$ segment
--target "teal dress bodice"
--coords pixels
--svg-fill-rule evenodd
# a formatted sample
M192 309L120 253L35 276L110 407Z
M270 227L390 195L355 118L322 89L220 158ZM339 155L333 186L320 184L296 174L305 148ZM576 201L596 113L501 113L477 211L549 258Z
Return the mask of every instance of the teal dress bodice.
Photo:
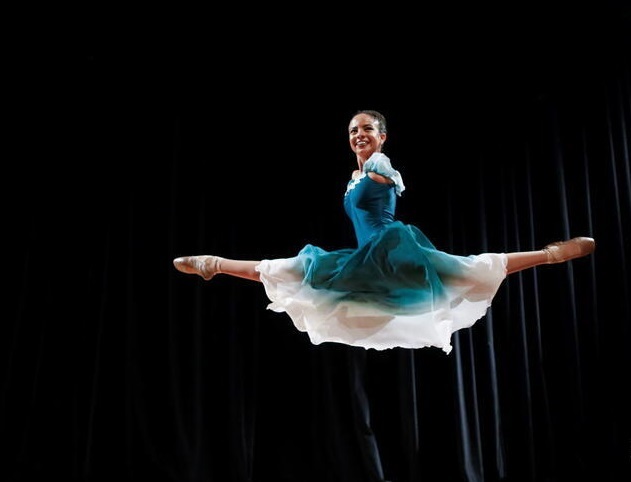
M376 233L380 231L395 220L396 197L394 184L384 184L373 180L365 173L359 178L349 182L349 186L344 197L344 210L352 222L358 245L362 246Z

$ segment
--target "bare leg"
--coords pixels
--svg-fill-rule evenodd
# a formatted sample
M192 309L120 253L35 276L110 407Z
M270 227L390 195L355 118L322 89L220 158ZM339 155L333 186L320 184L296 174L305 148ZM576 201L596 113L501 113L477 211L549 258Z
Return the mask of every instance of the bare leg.
M543 250L507 253L507 274L510 274L540 265L548 263L548 254Z
M176 258L172 261L177 270L187 274L196 274L208 281L217 274L223 273L232 276L260 282L260 273L254 269L261 261L249 260L236 260L208 255L199 255Z
M540 250L520 252L507 253L507 274L513 273L543 264L549 264L562 263L573 259L591 254L595 249L595 243L593 239L588 237L578 237L562 242L558 242L550 244Z

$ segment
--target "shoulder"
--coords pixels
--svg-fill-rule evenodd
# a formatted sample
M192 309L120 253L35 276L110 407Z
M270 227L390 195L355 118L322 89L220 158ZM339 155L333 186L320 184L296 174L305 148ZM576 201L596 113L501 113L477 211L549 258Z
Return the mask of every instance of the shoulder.
M400 173L392 167L390 160L386 155L380 152L375 152L371 156L364 165L364 170L374 181L391 184L395 184L397 193L400 196L405 188Z
M387 177L383 175L373 171L369 171L367 174L368 177L374 181L379 183L386 184L394 184L394 181L389 177Z

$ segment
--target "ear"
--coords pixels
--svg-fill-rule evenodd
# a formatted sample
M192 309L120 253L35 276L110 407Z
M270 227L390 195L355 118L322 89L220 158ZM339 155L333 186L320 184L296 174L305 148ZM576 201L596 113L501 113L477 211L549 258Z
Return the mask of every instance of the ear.
M387 134L385 133L380 133L381 144L382 146L385 142L387 138Z

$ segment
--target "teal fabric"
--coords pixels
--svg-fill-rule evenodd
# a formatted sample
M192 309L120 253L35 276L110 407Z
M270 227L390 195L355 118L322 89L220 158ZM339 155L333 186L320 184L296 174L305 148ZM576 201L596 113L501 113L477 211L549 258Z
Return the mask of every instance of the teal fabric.
M443 284L439 274L430 260L436 256L437 251L421 231L414 227L395 220L379 231L358 249L343 249L328 252L318 247L310 245L305 246L298 255L305 273L305 282L314 288L340 292L339 300L348 300L375 303L387 311L400 314L422 310L429 304L436 304L443 293Z
M414 226L395 220L396 200L404 188L400 174L392 168L387 157L381 153L365 163L363 175L349 183L344 199L345 211L353 223L358 247L327 251L311 244L307 245L297 255L304 270L304 282L315 289L330 290L339 293L339 300L350 300L377 304L383 309L396 314L414 313L440 303L444 293L444 280L458 276L470 262L469 258L438 251L421 230ZM392 184L378 183L365 174L371 170L397 181Z

